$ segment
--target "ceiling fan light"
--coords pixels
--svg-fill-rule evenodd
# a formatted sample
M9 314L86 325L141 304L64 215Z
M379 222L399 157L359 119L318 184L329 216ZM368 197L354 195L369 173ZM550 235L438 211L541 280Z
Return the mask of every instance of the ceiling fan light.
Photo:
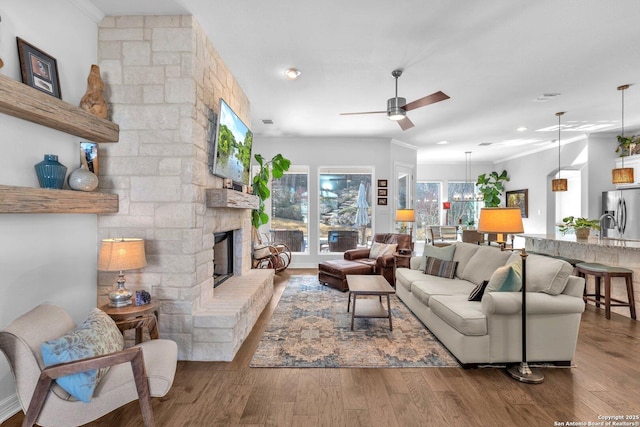
M284 73L287 78L291 80L295 80L296 79L300 76L301 72L301 71L295 68L287 68Z
M406 117L406 110L403 108L406 104L406 99L401 97L397 97L388 99L387 106L387 113L388 119L395 121L400 121Z

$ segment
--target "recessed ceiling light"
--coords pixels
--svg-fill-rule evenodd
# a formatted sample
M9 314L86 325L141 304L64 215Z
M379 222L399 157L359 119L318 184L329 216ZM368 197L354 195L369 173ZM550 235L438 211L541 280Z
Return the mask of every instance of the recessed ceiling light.
M527 130L527 127L521 126L522 127L518 127L516 130L519 132L523 132Z
M274 124L273 120L271 119L262 119L263 124L267 124L270 125Z
M300 70L293 68L287 68L284 73L285 75L288 79L293 80L297 79L301 72Z

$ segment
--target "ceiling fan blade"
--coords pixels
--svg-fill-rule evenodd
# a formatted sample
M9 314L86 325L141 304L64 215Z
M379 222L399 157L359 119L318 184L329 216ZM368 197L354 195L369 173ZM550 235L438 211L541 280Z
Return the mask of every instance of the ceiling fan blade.
M410 111L422 107L438 102L451 98L449 96L440 91L439 91L432 94L419 99L409 103L405 107L405 111Z
M406 117L402 119L397 122L404 132L405 131L415 126L413 122L407 117L405 116Z
M369 112L361 112L343 113L338 114L340 115L356 115L371 114L375 114L388 113L385 111L373 111Z

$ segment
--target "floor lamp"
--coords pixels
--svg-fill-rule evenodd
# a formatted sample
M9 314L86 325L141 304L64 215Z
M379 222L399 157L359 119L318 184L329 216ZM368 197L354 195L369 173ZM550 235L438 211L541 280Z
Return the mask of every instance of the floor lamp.
M401 231L406 234L407 229L407 225L409 225L409 235L412 236L412 225L415 220L415 213L413 209L396 209L395 222L402 222Z
M520 208L482 208L480 213L478 231L482 233L514 234L524 232ZM521 308L522 322L522 360L520 364L507 367L508 373L514 378L525 383L542 383L545 377L539 372L532 371L528 365L526 357L526 264L527 253L523 247L520 252L522 263L522 304Z

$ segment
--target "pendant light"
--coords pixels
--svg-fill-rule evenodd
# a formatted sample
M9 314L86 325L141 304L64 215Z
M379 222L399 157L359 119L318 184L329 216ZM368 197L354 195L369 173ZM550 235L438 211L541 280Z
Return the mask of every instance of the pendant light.
M612 171L612 183L619 184L634 183L634 168L624 168L624 158L627 154L624 148L621 156L622 160L621 168L614 168ZM624 91L629 88L628 84L617 87L617 90L621 91L622 99L622 117L621 132L621 136L624 137Z
M469 182L469 173L470 159L471 151L466 151L465 154L465 183L464 190L465 192L463 197L465 201L468 201L473 199L474 195L474 191L472 191L470 195L466 193Z
M565 114L564 112L558 112L554 114L558 117L558 178L552 180L552 192L564 191L568 191L568 186L567 179L560 178L561 162L560 163L561 143L561 116Z

